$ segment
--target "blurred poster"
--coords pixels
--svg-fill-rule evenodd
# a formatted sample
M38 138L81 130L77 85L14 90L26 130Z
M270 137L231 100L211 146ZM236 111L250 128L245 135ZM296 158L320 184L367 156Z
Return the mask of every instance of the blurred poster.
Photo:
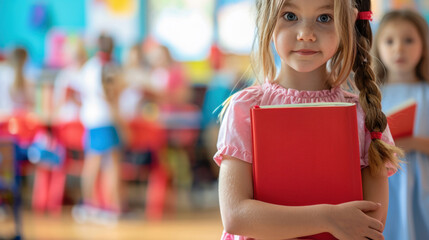
M254 0L250 1L237 1L226 4L220 7L217 16L218 23L219 45L221 49L227 52L238 54L248 54L251 50L255 33L255 15Z
M182 61L192 61L204 59L208 56L213 39L214 31L213 21L214 17L214 0L149 0L149 5L150 13L149 22L150 34L160 43L168 47L175 59Z
M117 44L126 46L130 46L138 41L138 26L139 28L138 18L139 0L86 0L87 2L86 14L87 22L87 29L86 35L89 39L89 44L94 45L100 33L107 33L113 36Z
M72 63L77 53L79 47L82 43L82 32L67 31L63 29L57 28L51 28L48 32L46 37L45 48L45 63L47 67L54 68L62 68Z

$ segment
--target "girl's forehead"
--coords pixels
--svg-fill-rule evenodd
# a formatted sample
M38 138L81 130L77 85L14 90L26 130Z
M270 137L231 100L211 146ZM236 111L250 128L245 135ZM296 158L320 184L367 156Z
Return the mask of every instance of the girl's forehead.
M280 8L281 7L290 6L295 7L306 6L304 7L315 6L321 6L327 8L334 8L334 0L278 0Z
M390 35L394 34L399 35L410 35L417 34L418 36L418 30L416 26L410 21L403 19L394 19L384 24L382 29L378 30L381 31L381 36L386 35Z

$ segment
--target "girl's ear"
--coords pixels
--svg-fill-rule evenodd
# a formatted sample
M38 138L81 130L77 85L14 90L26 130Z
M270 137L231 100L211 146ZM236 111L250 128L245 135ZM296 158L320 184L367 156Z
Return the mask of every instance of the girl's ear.
M357 8L353 8L354 18L355 19L354 22L356 22L358 15L359 12Z

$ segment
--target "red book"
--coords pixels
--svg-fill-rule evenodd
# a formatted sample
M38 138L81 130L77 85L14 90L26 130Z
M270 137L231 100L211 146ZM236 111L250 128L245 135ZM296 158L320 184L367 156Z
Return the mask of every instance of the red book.
M394 139L398 139L404 137L409 137L413 135L417 103L415 100L411 99L399 105L386 114L387 115L387 119L391 133Z
M347 103L317 103L313 104L303 104L259 107L257 106L251 109L251 122L253 146L253 182L254 198L268 203L291 206L299 206L321 204L336 204L363 199L362 190L359 145L357 125L356 105ZM329 240L337 239L328 233L322 233L317 235L304 237L308 239Z

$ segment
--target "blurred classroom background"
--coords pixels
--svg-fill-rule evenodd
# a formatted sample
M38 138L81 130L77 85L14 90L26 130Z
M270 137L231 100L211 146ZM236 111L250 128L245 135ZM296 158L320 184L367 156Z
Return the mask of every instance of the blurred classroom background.
M254 32L254 0L4 0L0 1L0 239L165 239L219 239L222 229L218 206L217 183L218 168L212 160L216 147L218 125L217 118L223 101L236 91L252 83L249 54L252 48ZM100 214L83 218L76 213L76 207L82 205L82 172L85 155L83 140L87 133L81 117L82 95L75 82L80 82L82 68L93 58L113 63L121 69L121 84L113 105L123 126L118 130L126 132L126 140L121 144L118 170L120 186L120 211L115 214ZM406 7L417 9L429 20L429 0L375 0L373 6L375 19L372 23L376 30L378 21L387 10ZM109 36L114 40L113 56L100 54L99 36ZM112 199L106 199L100 184L105 179L99 178L94 190L100 206L105 206ZM103 83L103 93L107 96L112 87Z

